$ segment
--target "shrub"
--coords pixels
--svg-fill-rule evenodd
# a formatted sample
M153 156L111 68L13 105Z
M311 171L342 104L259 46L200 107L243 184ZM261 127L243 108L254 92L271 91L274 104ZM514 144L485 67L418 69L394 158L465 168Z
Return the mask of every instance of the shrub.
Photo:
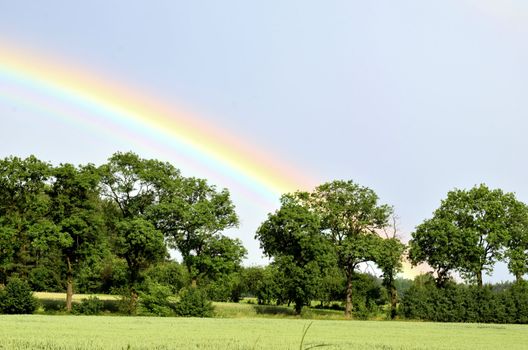
M53 269L44 266L40 266L32 269L29 274L28 280L30 287L33 291L38 291L57 292L63 290L60 277Z
M213 307L211 302L207 299L207 295L203 290L196 288L191 288L185 289L180 293L180 299L175 307L175 311L178 316L195 317L211 317L213 314Z
M233 302L239 302L241 298L242 291L242 287L239 274L233 273L229 275L224 275L217 279L217 280L210 283L206 286L207 295L209 299L213 301L224 302L232 301Z
M174 314L173 308L175 308L168 299L173 295L170 287L156 283L151 283L147 286L146 291L139 293L139 308L140 306L139 312L140 314L161 316L170 316Z
M75 304L73 308L73 312L77 314L90 315L96 315L100 314L104 307L104 303L100 299L95 296L90 296L89 298L82 300L79 304Z
M172 261L168 261L153 265L147 269L144 273L145 279L151 283L156 283L161 285L168 286L173 294L177 293L183 287L188 284L189 278L187 270L184 266L176 262Z
M37 307L37 299L35 298L28 283L18 278L11 278L5 287L0 293L0 313L9 314L30 314L34 312Z

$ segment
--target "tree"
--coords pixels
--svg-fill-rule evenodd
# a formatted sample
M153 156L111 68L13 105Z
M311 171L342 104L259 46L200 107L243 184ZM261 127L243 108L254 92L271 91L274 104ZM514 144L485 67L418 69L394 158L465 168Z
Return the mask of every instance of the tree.
M161 196L168 192L172 195L178 194L181 187L182 178L178 169L174 168L171 164L153 160L142 159L137 155L131 152L123 153L117 152L100 169L101 175L102 193L103 197L113 201L118 207L122 218L130 219L139 216L145 216L149 208L155 205L159 204Z
M159 205L150 208L148 217L153 221L158 229L163 232L170 246L178 250L182 255L184 263L187 267L192 280L193 287L195 286L199 277L203 272L204 263L214 244L218 245L228 241L220 234L224 230L238 226L238 219L227 188L218 192L215 187L208 184L205 179L186 178L181 180L181 187L171 186L161 195ZM238 256L236 260L240 261L240 253L244 253L237 242L233 241L231 247L223 252L230 254L234 252ZM219 262L223 259L216 259L214 261ZM228 247L224 244L224 248Z
M189 257L190 263L194 268L197 277L214 280L230 274L239 270L241 265L242 259L246 256L247 252L239 239L234 239L221 235L215 235L206 241L201 251L201 254Z
M528 273L528 206L519 202L516 207L515 216L506 244L506 248L505 255L507 259L509 271L513 274L518 282L522 281L524 275Z
M33 251L32 242L34 236L39 234L43 230L49 229L50 223L46 217L49 203L45 191L49 177L50 165L39 160L33 155L25 159L10 157L0 160L0 282L5 283L9 274L16 273L23 277L27 277L35 263L36 255Z
M52 169L52 181L47 192L50 200L50 210L48 216L55 226L53 230L48 230L46 235L44 231L35 240L41 251L46 251L52 246L59 250L66 264L66 309L71 312L72 306L74 272L83 261L92 256L97 255L103 242L101 237L102 225L102 219L99 207L99 178L97 170L94 166L90 165L78 168L70 164L64 164Z
M273 214L269 215L267 220L259 227L255 236L260 242L265 254L274 258L274 262L283 273L284 279L281 284L285 285L286 297L295 302L295 311L299 315L303 306L308 305L312 299L316 297L324 269L331 264L331 248L326 240L320 233L320 223L317 216L288 196L283 196L281 200L281 208Z
M425 221L416 228L409 243L409 259L414 266L425 261L428 265L435 270L437 286L444 286L450 278L451 272L460 268L464 262L465 251L470 243L469 238L459 230L448 220L444 218L435 216Z
M382 272L382 284L386 289L388 293L391 308L390 311L390 316L393 320L396 315L398 299L398 294L396 286L396 274L402 270L402 257L405 251L406 247L397 236L397 230L396 217L392 215L392 223L391 228L387 227L383 229L383 233L379 232L378 242L373 252L373 260Z
M378 204L378 197L373 190L356 184L352 181L334 181L318 186L312 194L299 193L298 197L308 202L320 217L322 233L331 241L336 253L338 265L345 274L347 283L346 294L345 316L350 319L352 310L352 282L354 271L359 264L373 259L373 253L377 248L378 238L378 231L387 226L388 219L392 211L391 207Z
M154 227L152 223L142 218L135 218L133 219L125 219L118 222L117 227L118 236L116 249L118 256L126 260L128 267L128 281L131 294L131 310L134 310L137 300L137 284L141 281L142 277L141 272L154 263L162 261L167 255L166 247L164 243L163 234Z
M483 284L482 275L484 271L490 271L496 261L503 257L503 248L517 225L519 206L520 204L512 193L505 193L499 189L492 190L482 184L469 190L456 189L448 193L447 197L434 213L433 218L422 223L412 235L412 239L410 243L410 258L414 264L425 262L437 270L439 281L445 280L451 270L457 270L467 277L475 280L480 288Z
M180 185L182 178L179 171L170 164L154 160L141 159L137 154L129 153L116 153L100 168L102 191L103 197L113 202L118 209L116 217L110 219L107 223L113 229L117 255L125 259L129 268L128 283L131 294L131 306L134 310L137 298L136 285L141 279L141 272L151 264L167 256L167 251L162 232L155 227L153 221L146 215L152 208L160 204L160 198L167 192L176 193ZM112 213L112 206L106 208L107 213Z
M390 316L393 320L396 315L398 296L395 282L397 273L401 271L402 267L402 256L405 250L405 246L396 236L389 236L385 238L380 237L378 251L374 259L377 266L382 270L383 276L383 286L387 289L389 296L391 308Z

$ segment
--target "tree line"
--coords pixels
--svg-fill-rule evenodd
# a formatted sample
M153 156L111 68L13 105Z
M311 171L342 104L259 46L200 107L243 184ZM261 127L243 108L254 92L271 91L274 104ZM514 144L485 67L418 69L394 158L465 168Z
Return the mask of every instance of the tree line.
M327 301L343 300L345 317L351 317L360 299L372 304L387 304L391 317L395 317L399 308L412 317L424 318L423 314L408 310L427 309L418 292L424 277L418 278L410 289L401 290L397 276L402 268L402 259L407 258L415 265L426 263L435 271L431 276L435 288L443 292L451 289L455 272L481 291L483 287L482 274L491 271L496 261L505 261L519 284L528 270L528 208L512 194L480 185L468 190L455 189L449 192L431 218L418 225L407 246L399 239L392 206L381 203L373 190L350 181L334 181L320 185L310 192L300 191L282 195L280 208L268 216L255 233L263 251L273 262L267 267L244 268L240 264L247 253L240 240L228 237L221 232L238 225L238 218L227 188L219 190L204 179L185 177L172 164L152 159L143 159L133 153L114 153L102 166L62 164L55 167L32 156L25 159L8 157L0 161L0 283L6 284L12 275L27 281L34 290L66 289L66 309L71 311L74 289L90 292L126 291L133 311L139 299L148 300L148 295L167 295L185 287L206 289L210 299L236 301L243 295L256 296L259 303L293 303L297 314L314 300ZM372 278L358 273L358 267L365 263L374 264L381 275ZM182 264L170 260L169 249L175 249L181 254ZM169 291L159 294L161 284Z

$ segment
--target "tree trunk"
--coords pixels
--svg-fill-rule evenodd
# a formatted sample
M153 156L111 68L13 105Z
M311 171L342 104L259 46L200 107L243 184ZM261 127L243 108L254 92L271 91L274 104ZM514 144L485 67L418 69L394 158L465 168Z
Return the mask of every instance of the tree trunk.
M483 285L482 270L478 270L476 276L477 280L477 284L480 289L481 287L482 289Z
M520 272L516 272L515 274L516 282L518 283L522 281L523 281L523 274Z
M352 315L352 284L353 268L349 267L348 266L346 273L347 284L346 293L345 315L345 318L350 319Z
M302 311L303 306L303 302L300 300L296 300L295 302L295 306L294 308L296 315L300 315Z
M131 290L131 296L129 308L129 314L133 315L136 314L138 300L139 298L139 296L137 292L134 287Z
M391 281L390 290L390 294L391 310L391 314L390 312L391 319L394 319L396 317L397 307L397 291L394 285L394 283L395 282Z
M66 310L69 312L73 311L72 310L73 288L73 272L71 262L69 257L67 257L67 281L66 302Z

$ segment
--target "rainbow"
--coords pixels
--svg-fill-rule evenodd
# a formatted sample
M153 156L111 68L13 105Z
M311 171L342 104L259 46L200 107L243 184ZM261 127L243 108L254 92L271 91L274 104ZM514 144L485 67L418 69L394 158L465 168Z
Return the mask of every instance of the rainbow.
M261 203L275 203L282 193L313 187L314 183L301 171L290 166L245 140L243 135L234 134L213 125L197 114L171 104L160 102L153 96L108 79L96 71L23 49L0 41L0 97L40 111L52 117L93 130L102 134L109 133L130 141L134 145L140 143L145 146L162 150L195 169L199 168L223 184L227 182Z

